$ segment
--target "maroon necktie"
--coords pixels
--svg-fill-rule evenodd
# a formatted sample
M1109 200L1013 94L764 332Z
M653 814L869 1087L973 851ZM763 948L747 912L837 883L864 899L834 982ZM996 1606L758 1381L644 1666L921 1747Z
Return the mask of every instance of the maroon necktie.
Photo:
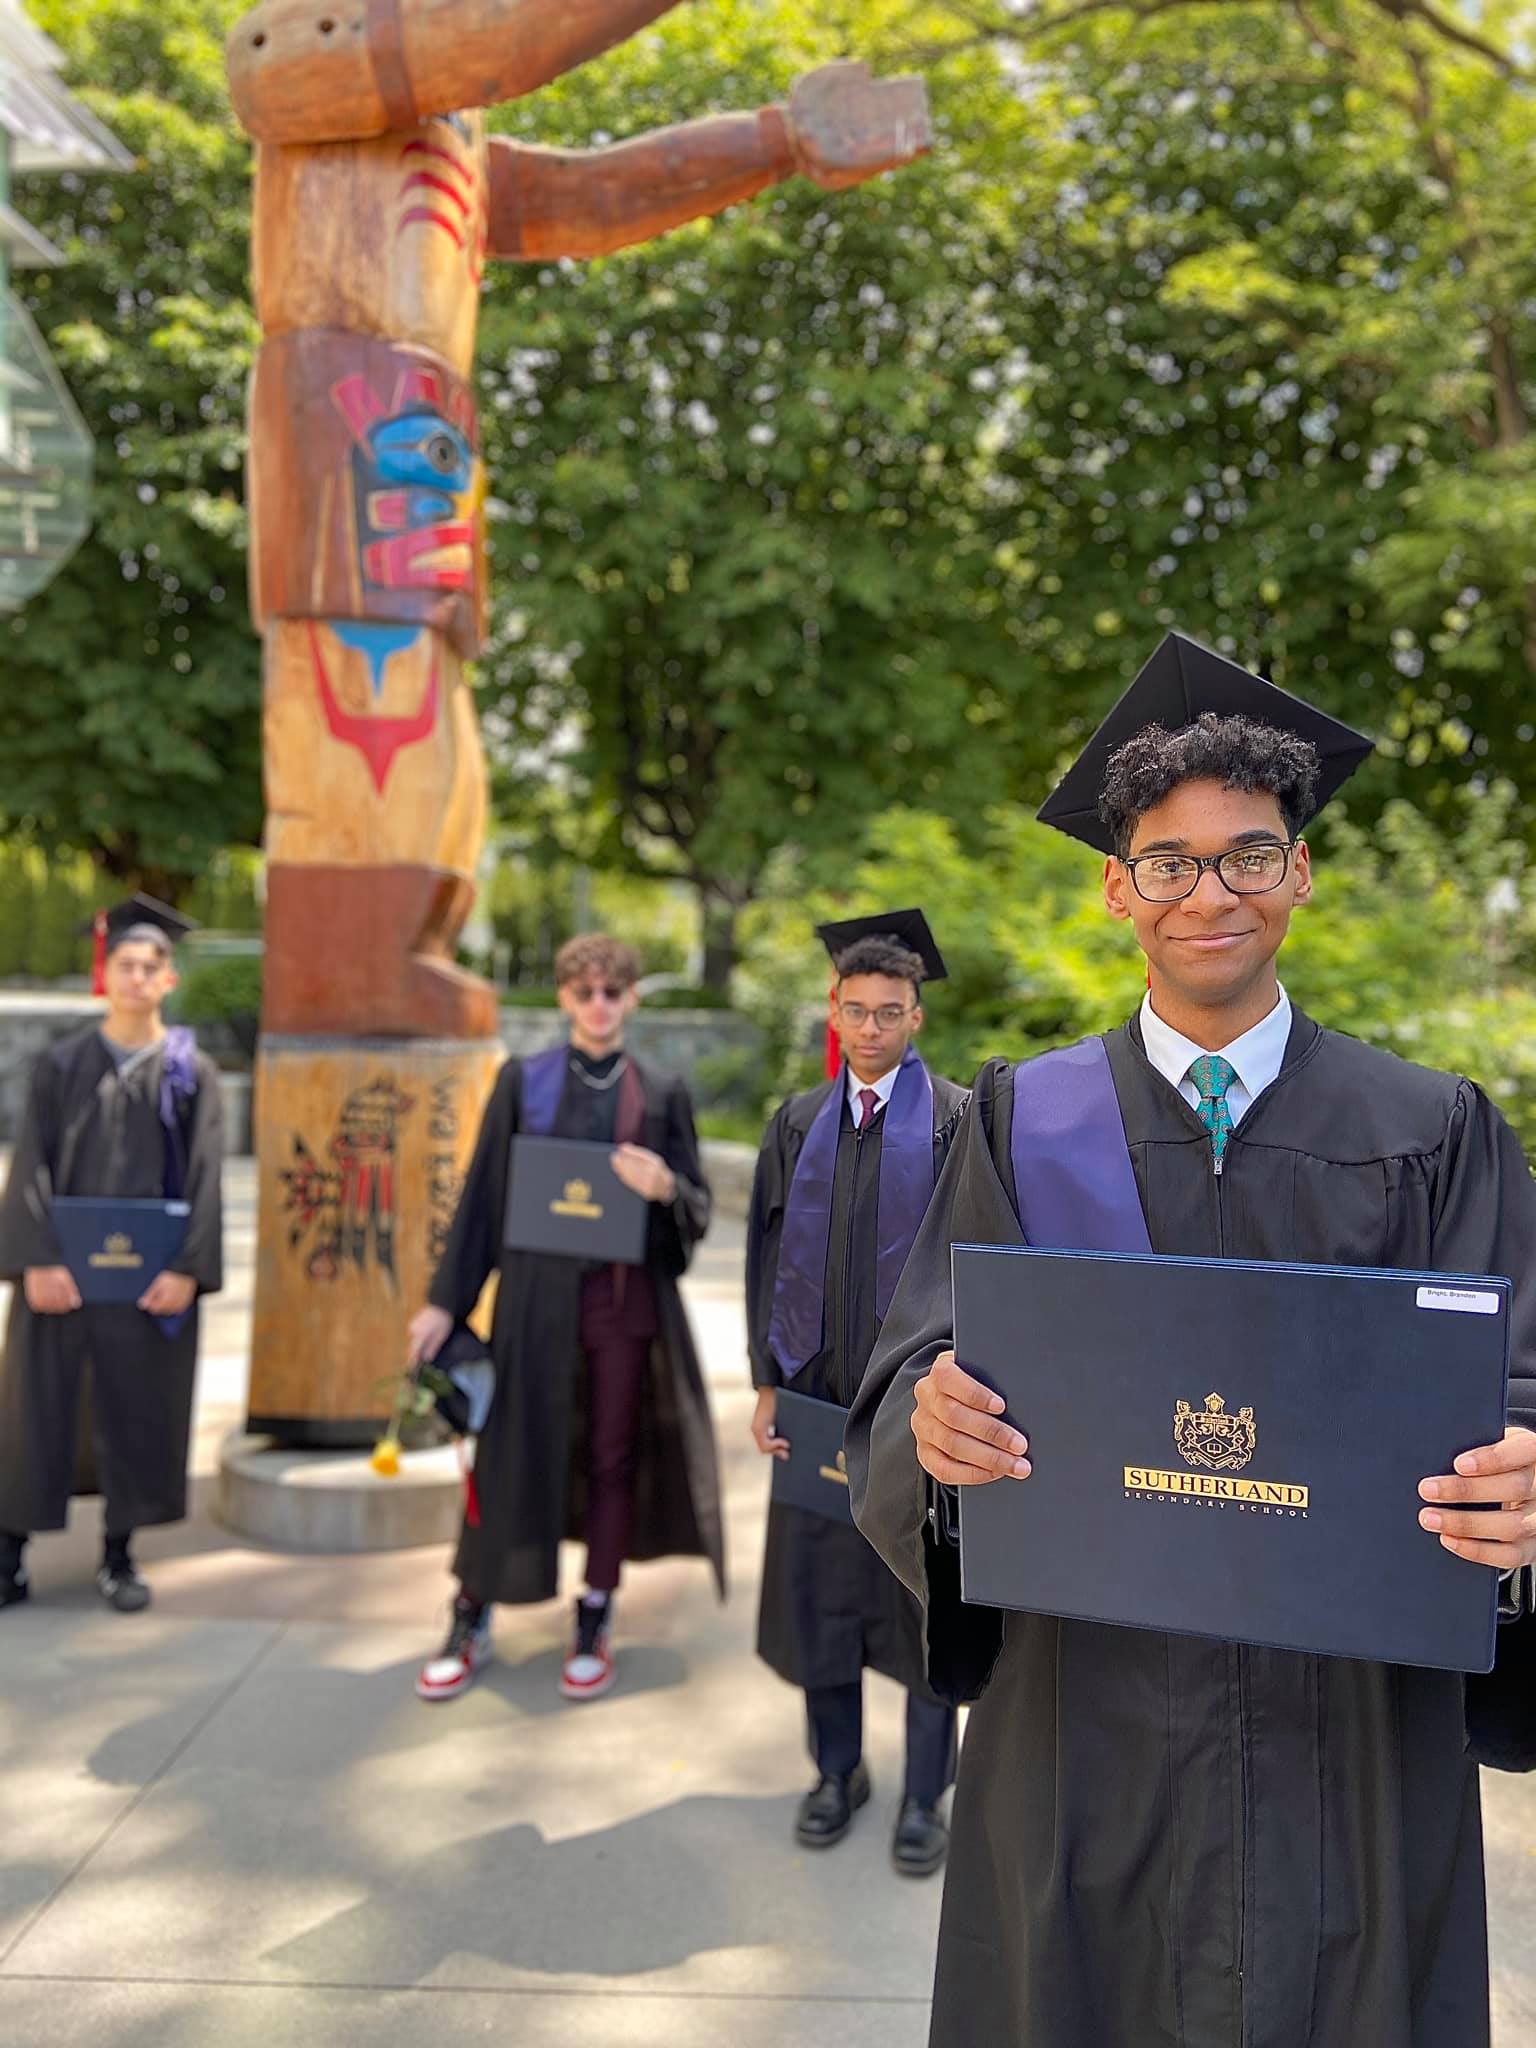
M879 1108L879 1097L875 1088L865 1087L858 1092L862 1113L858 1127L861 1130L867 1127L872 1121Z

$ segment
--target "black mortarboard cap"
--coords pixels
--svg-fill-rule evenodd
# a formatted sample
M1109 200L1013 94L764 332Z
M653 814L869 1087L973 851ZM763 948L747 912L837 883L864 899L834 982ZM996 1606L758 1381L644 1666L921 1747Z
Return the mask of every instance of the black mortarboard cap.
M874 938L891 940L907 948L922 960L925 981L933 982L946 978L947 970L922 909L909 908L819 925L816 930L835 966L842 955L857 941Z
M1224 717L1238 715L1296 734L1318 748L1320 769L1313 815L1320 811L1373 749L1373 742L1348 726L1178 632L1168 634L1093 735L1037 814L1037 819L1105 853L1114 852L1111 835L1098 810L1109 757L1118 747L1151 724L1177 732L1208 711Z
M198 927L194 921L187 918L173 908L146 894L137 894L106 911L107 947L110 952L133 932L147 927L160 933L173 947ZM93 919L83 929L90 932L94 923Z

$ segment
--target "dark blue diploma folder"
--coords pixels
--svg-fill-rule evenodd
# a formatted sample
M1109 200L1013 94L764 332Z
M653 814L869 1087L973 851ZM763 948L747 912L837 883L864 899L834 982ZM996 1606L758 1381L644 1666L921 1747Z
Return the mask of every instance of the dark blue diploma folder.
M1030 1438L1031 1477L960 1488L962 1598L975 1603L1382 1662L1486 1672L1493 1663L1498 1575L1454 1556L1418 1524L1420 1478L1449 1471L1460 1451L1499 1440L1505 1427L1510 1287L1507 1280L1394 1271L954 1246L955 1351L960 1365L1005 1396L1008 1418Z
M85 1305L134 1304L182 1250L190 1211L187 1202L106 1198L58 1197L50 1206L54 1235Z
M790 1444L790 1458L773 1460L771 1499L778 1504L794 1507L852 1526L851 1502L843 1446L847 1411L836 1404L782 1389L777 1392L775 1428Z
M503 1243L511 1249L568 1256L599 1263L644 1264L647 1235L647 1202L620 1182L611 1165L613 1145L565 1139L519 1135L512 1140L510 1178Z

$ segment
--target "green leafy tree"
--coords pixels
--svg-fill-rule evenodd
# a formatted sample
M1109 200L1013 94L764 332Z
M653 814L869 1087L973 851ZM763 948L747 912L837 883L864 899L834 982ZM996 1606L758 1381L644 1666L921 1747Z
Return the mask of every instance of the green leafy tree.
M1031 146L1021 160L1017 335L1022 349L1004 470L1046 482L1001 558L1022 645L1080 680L1082 716L1103 702L1160 625L1177 622L1370 725L1400 767L1367 780L1361 795L1445 802L1469 775L1523 770L1535 732L1536 576L1527 540L1536 484L1531 358L1536 282L1536 99L1520 66L1534 20L1527 0L1475 8L1402 0L1051 0L1026 11L996 0L908 9L899 39L942 67L1006 49L1021 67Z
M26 274L26 297L98 442L94 532L50 589L0 627L0 833L27 829L43 847L86 849L109 876L178 899L218 847L259 836L259 651L245 610L241 471L243 395L255 334L246 298L250 151L230 120L223 81L222 30L241 8L232 0L33 0L29 11L69 55L71 87L139 158L135 174L23 180L19 196L27 214L67 255L66 268Z
M985 516L984 434L993 410L991 365L1007 345L991 304L1009 230L993 196L955 160L952 138L1009 116L1012 98L995 64L940 106L943 147L934 161L834 198L799 180L714 221L596 264L501 272L488 287L482 359L496 532L497 633L483 691L507 807L557 768L602 830L592 854L692 882L705 908L706 983L721 986L735 957L735 921L784 845L844 859L871 814L900 794L960 817L1009 788L1010 735L1028 700L1012 645L973 602L992 544ZM506 126L546 140L582 143L707 111L783 99L796 72L866 44L880 9L711 0L512 114Z

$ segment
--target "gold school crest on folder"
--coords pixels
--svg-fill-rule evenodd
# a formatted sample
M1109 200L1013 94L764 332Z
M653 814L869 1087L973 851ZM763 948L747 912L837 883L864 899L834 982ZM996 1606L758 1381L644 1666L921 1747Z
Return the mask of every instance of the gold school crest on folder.
M588 1220L600 1219L604 1212L601 1204L592 1202L592 1186L586 1179L574 1178L565 1183L562 1199L550 1203L551 1214Z
M131 1237L125 1233L112 1233L105 1238L102 1250L89 1255L89 1263L92 1268L111 1269L133 1269L143 1266L143 1257L134 1251Z
M1248 1464L1256 1448L1257 1435L1253 1408L1245 1405L1235 1414L1227 1413L1223 1395L1212 1393L1206 1396L1201 1410L1195 1411L1186 1400L1177 1400L1173 1422L1173 1437L1180 1455L1189 1465L1236 1472Z

